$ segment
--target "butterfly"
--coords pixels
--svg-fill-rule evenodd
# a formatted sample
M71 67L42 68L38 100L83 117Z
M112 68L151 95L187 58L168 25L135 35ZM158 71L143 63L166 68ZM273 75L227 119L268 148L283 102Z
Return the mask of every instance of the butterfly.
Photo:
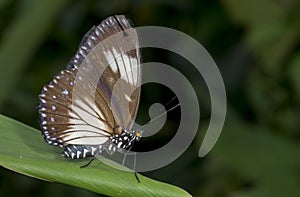
M62 156L73 159L82 159L88 157L93 157L105 151L112 155L115 151L130 150L133 144L141 139L142 135L142 131L134 131L132 128L137 113L140 97L140 90L141 76L139 42L137 34L130 22L123 14L109 17L103 21L97 26L92 27L83 38L75 55L69 63L66 69L54 76L51 82L43 87L39 97L39 104L38 108L41 130L45 140L48 144L61 147L63 149Z

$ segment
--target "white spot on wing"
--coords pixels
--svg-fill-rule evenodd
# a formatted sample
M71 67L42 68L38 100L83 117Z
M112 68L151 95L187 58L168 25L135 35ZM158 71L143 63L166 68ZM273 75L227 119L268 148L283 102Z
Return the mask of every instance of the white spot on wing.
M68 89L67 91L66 89L62 91L62 94L67 95L69 94Z
M108 79L110 83L113 83L114 82L114 78L113 77L109 77Z
M134 81L132 73L133 72L131 68L131 63L129 58L127 54L122 54L122 57L126 68L126 72L128 72L124 74L126 74L126 78L125 80L127 79L129 84L132 84L133 86L134 82ZM127 78L128 76L128 80Z
M121 78L127 82L132 85L134 84L134 78L132 74L131 73L131 64L130 59L127 54L121 54L114 48L111 49L113 50L104 52L108 63L111 69L114 73L117 73L119 68L119 70Z
M114 73L117 73L118 72L118 68L116 63L114 59L114 57L111 51L104 51L105 57L106 55L107 62L108 62L111 69Z
M125 68L125 66L122 60L121 54L118 53L119 54L115 54L117 53L116 51L113 47L113 52L114 52L117 59L116 61L118 62L118 66L120 71L120 75L122 79L123 79L129 83L128 79L127 78L127 74Z
M135 58L132 58L132 56L130 59L132 67L131 69L133 70L131 70L133 77L133 82L135 85L139 85L137 84L138 82L138 76L141 75L137 72L139 72L138 65L139 67L138 62L139 61Z
M130 102L132 102L131 98L126 94L125 95L125 99L129 101Z

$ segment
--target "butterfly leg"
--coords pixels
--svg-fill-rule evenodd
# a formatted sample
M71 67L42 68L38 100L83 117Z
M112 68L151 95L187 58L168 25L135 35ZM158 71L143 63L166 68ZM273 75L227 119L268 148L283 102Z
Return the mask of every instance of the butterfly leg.
M122 165L125 166L125 162L127 155L126 151L124 154L124 156L122 161Z
M87 164L80 166L80 168L84 168L89 166L95 159L96 158L94 158L90 160Z
M139 177L138 179L138 175L136 171L134 173L136 180L137 178L138 183L141 183Z
M125 166L125 163L127 155L133 155L134 162L133 165L133 169L134 175L138 182L139 184L140 182L140 178L139 180L138 175L136 171L136 153L134 152L129 153L127 149L127 151L123 152L124 156L122 161L122 165Z
M134 164L133 168L135 177L137 180L139 184L140 182L140 178L139 180L138 175L136 169L136 155L135 151L133 155L134 157Z

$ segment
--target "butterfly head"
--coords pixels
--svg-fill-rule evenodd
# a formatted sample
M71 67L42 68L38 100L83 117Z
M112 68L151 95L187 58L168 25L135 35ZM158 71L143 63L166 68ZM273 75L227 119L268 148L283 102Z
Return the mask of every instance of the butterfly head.
M134 131L134 133L135 141L139 141L141 139L143 132L144 131L140 130L138 131Z
M134 142L139 141L141 139L143 132L142 130L137 131L131 130L133 131L126 131L124 132L128 132L129 138L129 140L126 146L126 148L132 149L131 148Z
M139 141L142 137L143 131L141 130L123 130L123 135L127 136L129 140L127 141L130 143L132 143L134 141Z

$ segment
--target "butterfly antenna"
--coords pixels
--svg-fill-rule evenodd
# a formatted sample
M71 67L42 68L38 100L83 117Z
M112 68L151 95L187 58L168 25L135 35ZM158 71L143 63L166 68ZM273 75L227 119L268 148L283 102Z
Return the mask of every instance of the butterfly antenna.
M180 106L180 103L178 103L178 104L164 112L165 113L162 113L154 118L147 122L142 126L140 130L143 130L143 128L150 124L152 122L158 119L167 113L173 110L179 106Z
M133 163L134 166L133 167L134 175L138 182L139 183L140 183L140 179L138 177L136 170L136 153L135 152L133 153L134 157L134 165ZM122 163L123 167L124 166L127 154L129 154L129 151L132 149L133 145L133 143L130 148L124 153L124 155Z
M140 183L140 178L139 180L138 175L136 169L136 153L134 153L134 167L133 165L134 170L134 174L136 179L137 179L138 183Z
M136 170L134 173L136 180L137 178L138 183L140 183L140 178L139 180Z
M123 167L125 165L125 161L127 156L127 153L128 155L133 146L133 144L129 147L128 151L127 149L125 153L124 151L124 156L122 162Z
M171 102L177 98L177 96L175 96L171 99L169 99L171 100L164 105L166 108ZM163 107L161 107L161 110L160 108L159 112L163 110Z

